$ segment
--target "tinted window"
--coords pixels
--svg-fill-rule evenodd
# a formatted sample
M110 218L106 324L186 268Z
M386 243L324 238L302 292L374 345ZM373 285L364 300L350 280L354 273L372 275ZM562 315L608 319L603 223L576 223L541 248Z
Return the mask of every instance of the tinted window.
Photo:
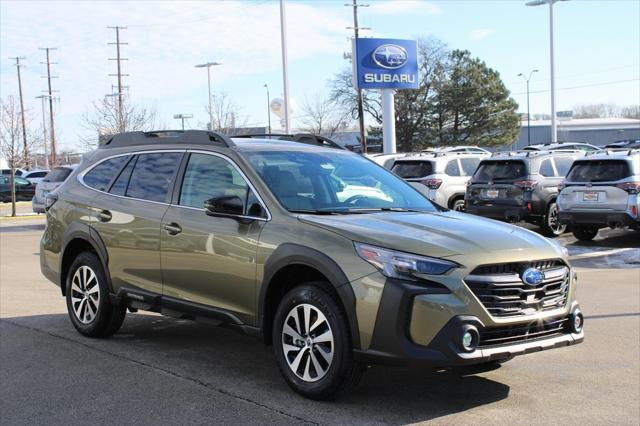
M41 178L47 175L48 172L44 171L40 171L42 172L37 172L29 173L27 176L27 178Z
M45 175L46 182L61 182L65 181L67 177L72 173L72 169L68 168L64 168L56 168L51 171ZM86 175L85 177L85 183L86 181Z
M477 168L480 161L478 158L463 158L459 160L461 161L463 171L466 176L472 176L475 172Z
M9 183L9 178L3 176L1 177L0 178L0 185L8 185Z
M15 181L16 185L20 185L22 186L26 185L30 185L30 183L27 179L19 177L15 177Z
M511 180L525 178L527 174L526 166L524 162L515 160L492 160L488 161L482 161L474 175L474 181Z
M400 178L359 155L333 150L326 150L316 152L272 151L259 152L255 151L243 153L271 191L284 207L292 211L304 211L317 212L338 211L346 213L357 210L408 209L423 211L435 211L434 205Z
M132 173L128 187L125 196L146 200L161 202L166 202L168 192L179 164L182 154L180 153L155 153L151 154L141 154L138 158Z
M433 174L433 166L432 162L428 161L397 161L394 165L391 170L399 176L406 179L413 178L419 178L427 176Z
M554 176L554 172L550 157L541 162L540 169L539 171L540 175L547 177L552 177Z
M625 160L593 160L591 161L576 161L573 165L567 177L567 181L578 182L605 182L616 181L631 176L629 165Z
M445 174L449 175L450 176L460 176L460 171L457 160L450 160L447 164L445 168Z
M559 157L554 159L557 171L560 177L561 176L566 176L574 160L573 158L569 157Z
M95 189L103 191L106 190L109 184L119 171L128 158L128 156L120 156L102 162L85 174L83 180L85 184ZM48 174L47 179L48 181L49 176ZM49 174L53 173L53 171Z
M111 187L109 191L111 194L124 196L125 194L133 168L135 163L136 157L135 157L130 160Z
M245 208L245 214L260 215L261 210L257 199L240 173L226 160L215 156L203 154L192 154L184 174L180 196L179 205L197 208L202 208L205 201L209 199L224 196L236 196L243 200Z

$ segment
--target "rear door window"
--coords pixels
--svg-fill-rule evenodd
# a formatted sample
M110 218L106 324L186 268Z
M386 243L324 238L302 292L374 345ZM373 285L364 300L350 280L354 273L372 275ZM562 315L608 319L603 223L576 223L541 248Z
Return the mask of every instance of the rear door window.
M433 174L433 163L429 161L396 161L392 168L392 171L402 178L407 179L424 177Z
M108 187L110 183L116 176L128 158L126 155L109 159L100 163L83 176L84 183L92 188L102 191L105 191Z
M576 161L573 165L566 179L572 182L608 182L617 181L625 178L631 176L629 164L623 160L593 160L589 161Z
M523 161L515 160L491 160L487 161L482 161L474 175L474 181L481 181L515 180L527 177L527 169L525 164Z
M476 158L462 158L460 160L464 174L464 175L468 176L472 176L475 172L480 162L480 159Z
M445 168L445 173L449 176L460 176L460 170L457 159L449 160Z
M169 190L174 179L182 157L182 153L174 152L161 153L141 154L138 158L132 172L125 196L144 200L160 202L166 202L168 197Z
M67 177L72 173L72 169L64 167L59 167L61 168L56 168L52 170L46 174L45 178L47 182L61 182L65 181ZM36 177L35 175L30 177Z

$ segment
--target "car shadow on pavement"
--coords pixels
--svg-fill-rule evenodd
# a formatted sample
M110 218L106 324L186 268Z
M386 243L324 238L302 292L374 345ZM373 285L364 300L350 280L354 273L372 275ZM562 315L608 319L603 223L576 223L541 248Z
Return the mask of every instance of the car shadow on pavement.
M92 355L97 351L120 362L137 364L141 368L154 370L161 374L168 374L181 381L189 381L195 386L236 398L293 416L297 419L317 423L343 424L348 423L411 423L429 420L461 412L505 399L509 394L509 386L479 375L473 375L469 369L437 372L430 370L375 366L369 369L358 387L332 402L317 402L300 397L288 388L277 369L272 349L256 339L225 328L159 316L139 313L128 314L121 330L110 339L89 339L78 334L72 326L66 314L3 318L1 321L36 332L32 334L51 350L56 346L72 345L86 353L85 362L101 359ZM43 380L48 380L47 365L36 365ZM55 388L69 385L50 383ZM82 389L64 389L73 393ZM170 391L162 397L171 398ZM151 393L148 398L159 398Z

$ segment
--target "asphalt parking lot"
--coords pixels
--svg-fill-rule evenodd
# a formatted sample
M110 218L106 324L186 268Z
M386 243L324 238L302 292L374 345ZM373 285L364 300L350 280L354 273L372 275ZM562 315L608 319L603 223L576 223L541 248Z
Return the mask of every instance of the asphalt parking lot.
M43 219L0 219L0 417L2 425L27 424L258 424L274 423L363 424L384 423L399 424L429 422L444 424L638 424L640 420L640 233L621 230L604 232L594 242L578 244L569 234L559 239L569 250L579 275L578 296L585 314L585 342L581 345L519 357L494 370L474 375L472 370L436 372L384 367L371 367L359 387L338 401L319 403L303 399L289 390L277 371L271 350L256 339L225 329L143 313L129 314L120 332L108 340L83 339L71 326L60 291L39 273L38 243L43 227Z

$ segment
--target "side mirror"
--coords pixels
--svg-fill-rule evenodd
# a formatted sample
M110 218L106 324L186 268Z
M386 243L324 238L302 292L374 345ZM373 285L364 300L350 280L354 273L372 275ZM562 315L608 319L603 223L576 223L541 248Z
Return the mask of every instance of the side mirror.
M235 216L241 216L244 212L244 205L242 200L237 196L222 196L209 199L204 202L204 208L207 214L213 216L226 216L230 215Z

